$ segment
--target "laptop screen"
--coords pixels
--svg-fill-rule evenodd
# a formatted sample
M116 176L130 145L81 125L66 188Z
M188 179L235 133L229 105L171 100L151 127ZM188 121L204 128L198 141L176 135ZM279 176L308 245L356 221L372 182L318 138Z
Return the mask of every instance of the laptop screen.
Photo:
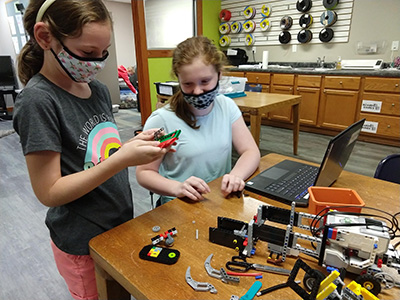
M315 186L331 186L336 180L339 176L346 164L348 160L360 133L364 123L366 119L363 119L350 126L346 129L330 140L316 179Z

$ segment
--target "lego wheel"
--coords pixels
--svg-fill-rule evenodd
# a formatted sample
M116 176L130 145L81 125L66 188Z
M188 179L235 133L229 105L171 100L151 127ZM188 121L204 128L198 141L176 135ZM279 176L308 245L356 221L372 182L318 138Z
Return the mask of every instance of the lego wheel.
M307 273L305 273L305 275L303 279L303 284L306 288L309 292L310 291L313 289L314 285L317 280L317 276L323 278L327 277L320 271L315 269L313 271L315 272L314 276L311 275Z
M370 292L376 296L381 292L381 285L380 280L374 277L373 275L369 274L364 274L359 276L354 280L359 284L364 288L365 288Z

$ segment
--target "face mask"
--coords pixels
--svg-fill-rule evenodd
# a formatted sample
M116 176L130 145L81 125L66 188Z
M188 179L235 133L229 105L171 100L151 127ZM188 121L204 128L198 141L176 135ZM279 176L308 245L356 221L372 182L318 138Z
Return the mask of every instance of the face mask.
M51 51L55 57L64 70L74 81L82 83L88 83L92 81L95 77L105 66L105 62L109 54L108 51L104 56L100 58L86 58L77 56L61 43L63 49L57 54L51 48Z
M211 105L215 98L218 93L219 87L218 82L216 86L214 89L203 93L199 95L187 94L182 91L182 92L184 99L187 103L200 110L208 108Z

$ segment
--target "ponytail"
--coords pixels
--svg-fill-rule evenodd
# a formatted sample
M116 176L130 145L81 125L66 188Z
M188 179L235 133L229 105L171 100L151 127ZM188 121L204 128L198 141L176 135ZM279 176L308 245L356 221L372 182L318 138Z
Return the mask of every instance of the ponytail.
M38 45L34 39L30 39L23 47L17 59L18 72L18 76L23 85L26 85L29 80L36 74L39 72L43 64L44 56L44 52L42 48Z

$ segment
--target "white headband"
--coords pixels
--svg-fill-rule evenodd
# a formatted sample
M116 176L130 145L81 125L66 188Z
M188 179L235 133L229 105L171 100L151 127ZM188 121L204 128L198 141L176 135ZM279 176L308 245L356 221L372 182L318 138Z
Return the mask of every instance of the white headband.
M46 0L41 6L37 14L36 20L36 24L37 23L41 21L44 14L51 4L52 4L57 0Z

